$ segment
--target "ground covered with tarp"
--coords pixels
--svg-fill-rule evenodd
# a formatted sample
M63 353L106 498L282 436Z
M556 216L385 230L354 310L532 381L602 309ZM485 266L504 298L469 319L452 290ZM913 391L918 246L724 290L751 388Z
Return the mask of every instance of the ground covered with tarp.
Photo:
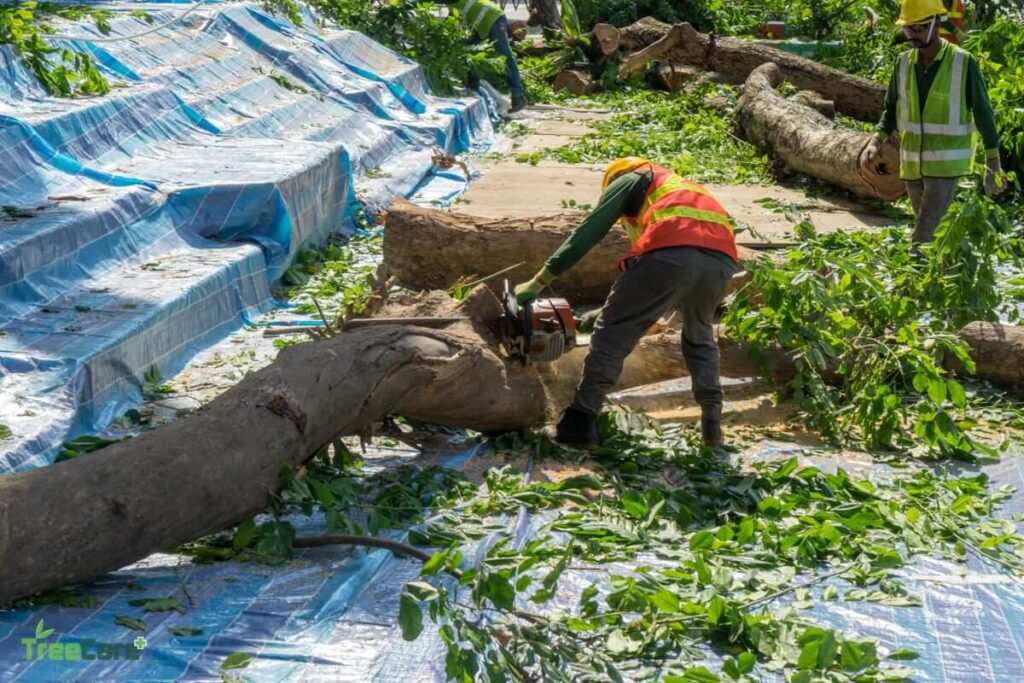
M647 355L660 381L616 393L601 420L601 444L586 450L560 447L534 428L497 436L390 415L315 445L299 464L270 467L263 513L237 513L225 529L160 551L88 582L35 594L0 609L0 674L5 680L446 681L882 682L895 680L1000 683L1024 678L1024 403L991 354L973 368L965 328L982 320L1014 355L1021 309L1022 214L1013 200L996 204L965 182L934 246L908 251L909 206L859 200L798 169L781 169L732 127L742 80L703 76L710 52L683 70L657 63L643 76L616 84L617 60L662 40L670 25L635 21L643 3L562 2L562 24L519 44L530 97L560 104L530 112L492 138L493 97L442 100L427 93L424 68L358 33L329 27L287 0L272 5L299 10L292 22L251 3L124 6L103 29L88 22L59 27L95 40L56 39L88 54L115 87L102 98L53 99L7 50L0 133L12 142L0 171L0 386L1 472L44 472L55 457L82 469L209 413L217 401L305 350L333 348L344 358L345 338L362 338L353 318L449 315L481 292L471 285L512 263L487 263L485 252L453 260L440 240L422 258L446 263L450 281L407 288L385 242L409 216L441 226L462 214L486 238L504 231L511 216L535 232L578 222L596 199L605 162L619 155L640 154L708 184L731 210L742 245L761 251L727 303L721 334L761 355L760 371L724 378L726 449L701 448L690 381ZM820 39L850 29L828 52L833 65L875 78L887 68L889 17L859 25L861 6L808 14L798 24ZM378 40L430 18L432 30L459 31L429 7L354 1L337 5ZM766 8L708 5L704 14L659 7L659 18L746 37ZM309 427L286 376L261 419L288 434ZM582 29L616 19L628 48L595 54ZM1011 24L998 23L974 42L993 49L986 73L1011 59L991 46L1024 38ZM666 317L640 343L678 353L679 322ZM604 93L574 99L550 89L567 70ZM81 477L104 494L80 508L84 518L118 502L118 493ZM1019 163L1010 110L999 111L1009 161ZM17 524L0 498L0 553ZM163 444L185 466L200 444ZM412 53L424 36L402 33L388 43ZM465 339L438 327L401 338ZM992 87L1007 102L1017 86L1003 79ZM144 504L176 513L173 499ZM398 195L419 203L381 208ZM548 381L576 382L564 367ZM335 412L361 414L364 405L343 405ZM510 376L528 370L495 361Z
M352 234L364 209L421 191L420 186L435 177L434 149L457 153L490 141L488 109L478 100L436 99L429 94L421 67L356 32L320 27L310 14L299 27L244 2L202 7L159 31L152 31L186 12L181 6L121 3L103 32L87 22L60 27L79 39L56 42L89 55L114 87L103 97L70 100L50 97L9 45L0 47L3 79L0 83L0 203L5 207L0 222L0 366L0 421L10 432L0 445L0 471L17 471L54 461L63 440L102 429L140 400L146 372L173 374L196 352L240 326L244 315L273 307L271 288L304 246L324 242L329 235ZM438 184L437 198L445 200L466 183L450 174Z

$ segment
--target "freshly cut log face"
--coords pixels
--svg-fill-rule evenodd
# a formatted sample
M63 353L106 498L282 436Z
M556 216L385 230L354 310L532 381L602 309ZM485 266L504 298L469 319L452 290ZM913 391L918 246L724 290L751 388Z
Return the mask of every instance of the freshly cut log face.
M419 290L447 289L462 279L487 276L519 263L524 264L502 276L514 284L529 279L542 267L549 256L572 232L586 215L580 211L539 216L529 219L484 219L464 214L421 207L403 200L396 200L388 210L383 247L386 270L406 287ZM602 303L619 273L619 262L630 248L625 231L614 229L572 269L557 280L551 289L556 295L567 297L575 304ZM741 261L755 260L755 252L739 247ZM730 292L746 280L740 277L733 280ZM499 278L491 283L496 287L500 286Z
M564 90L578 96L587 95L591 94L596 91L597 87L593 78L587 73L577 70L563 70L556 75L552 83L552 87L555 92Z
M660 39L623 59L620 68L620 77L638 72L648 63L657 60L670 63L694 65L708 71L717 72L726 83L743 84L752 71L763 64L771 62L778 65L785 79L800 89L813 91L834 102L837 111L860 120L874 123L880 118L884 105L885 88L873 82L763 44L729 38L714 37L698 32L689 23L680 23L664 29L651 24L648 30L665 30ZM623 40L628 40L629 32L622 28Z
M783 79L782 70L772 62L755 68L747 80L737 107L737 119L748 141L784 163L789 170L805 174L847 189L862 197L892 200L905 193L904 183L900 180L898 150L887 142L881 149L881 162L869 172L862 171L859 162L861 153L873 137L870 133L857 132L837 124L810 107L779 96L775 89Z

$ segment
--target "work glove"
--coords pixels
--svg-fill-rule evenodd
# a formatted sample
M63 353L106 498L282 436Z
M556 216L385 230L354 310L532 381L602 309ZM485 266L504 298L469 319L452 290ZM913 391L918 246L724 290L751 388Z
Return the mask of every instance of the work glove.
M577 330L582 333L587 334L592 333L594 329L601 312L601 309L597 309L583 315L577 326Z
M523 305L536 299L541 291L555 278L545 267L530 280L520 284L514 288L514 293L518 304Z
M1001 193L1006 188L1006 180L1002 176L1002 172L999 159L996 157L987 160L984 181L984 188L987 196L993 197Z

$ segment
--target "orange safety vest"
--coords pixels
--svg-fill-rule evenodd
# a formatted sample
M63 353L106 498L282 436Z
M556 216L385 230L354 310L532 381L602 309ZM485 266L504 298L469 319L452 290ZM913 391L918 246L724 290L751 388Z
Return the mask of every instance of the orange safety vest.
M622 220L633 246L620 264L623 270L627 259L655 250L670 247L691 246L715 250L724 253L738 263L739 260L731 221L726 211L704 186L682 178L666 168L651 164L653 179L637 215L633 217L622 216Z
M940 23L939 34L941 37L954 44L958 44L957 36L956 32L961 30L964 23L965 5L964 0L951 0L951 2L945 2L947 9L946 21L950 24L955 27L956 31L949 30Z

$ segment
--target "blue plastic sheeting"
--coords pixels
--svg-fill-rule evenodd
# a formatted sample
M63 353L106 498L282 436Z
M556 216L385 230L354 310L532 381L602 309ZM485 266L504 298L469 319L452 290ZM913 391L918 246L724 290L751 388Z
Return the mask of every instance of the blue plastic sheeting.
M255 657L238 675L249 681L444 682L444 649L431 622L415 642L404 642L397 624L398 600L403 584L418 577L420 563L397 558L386 552L323 548L300 551L294 560L280 567L230 562L197 566L178 556L155 555L141 563L102 578L85 592L96 599L98 606L88 609L49 606L0 612L0 678L6 681L96 680L111 681L216 680L225 657L238 651ZM972 558L965 566L922 556L900 572L911 592L923 598L924 607L892 607L869 602L816 601L807 616L856 637L877 639L884 652L910 647L921 656L908 664L917 672L912 680L945 683L1002 683L1021 680L1024 673L1024 585L993 563ZM40 619L55 631L50 640L130 644L141 634L147 642L136 661L26 662L21 638L31 637ZM607 592L611 574L628 575L640 565L655 567L671 564L643 554L632 561L592 568L571 566L563 575L557 593L543 609L571 614L578 608L580 593L590 585ZM864 476L887 477L885 470L839 457L810 454L789 444L767 442L744 457L763 459L800 457L803 462L827 469L841 467ZM501 520L506 532L482 539L477 546L464 548L465 558L478 558L504 534L520 545L536 535L553 513L520 514ZM1019 492L998 511L1002 517L1024 512L1022 452L980 469L990 476L994 485L1015 484ZM128 603L131 599L176 596L187 611L146 613ZM428 460L458 469L482 448L447 454L428 454ZM113 624L119 614L143 619L148 627L144 634ZM296 519L300 534L316 534L323 528L317 517ZM705 664L714 671L721 667L722 654L707 647ZM200 627L202 635L174 637L169 629L183 626ZM757 669L758 680L782 681L775 673ZM793 598L786 596L766 607L776 611ZM396 452L392 461L412 460L417 454ZM826 584L809 589L817 598ZM538 606L524 603L521 607L535 612Z
M396 559L387 551L333 547L298 551L294 560L279 566L226 562L199 566L178 555L155 555L142 562L100 579L87 590L98 606L87 609L56 606L0 611L0 679L7 681L148 681L219 680L221 662L235 651L259 656L239 674L256 681L369 681L382 671L392 671L392 676L376 676L376 680L410 681L443 680L443 649L438 639L425 637L410 645L403 641L393 618L402 583L417 576L420 563ZM26 660L22 638L33 637L39 619L55 631L49 641L120 643L130 648L140 634L147 640L138 657L76 662ZM186 612L144 613L127 602L142 597L162 597L177 596ZM446 467L458 468L477 452L477 448L433 455ZM299 536L322 532L324 520L314 517L294 520ZM144 619L147 629L144 634L113 623L118 614ZM169 629L184 626L201 628L204 632L194 636L174 636ZM394 452L390 458L399 461L416 457L417 452ZM413 675L419 666L431 675Z
M61 43L90 53L115 87L105 97L64 100L48 97L10 48L0 45L0 205L18 207L14 215L0 215L0 419L14 434L0 444L0 473L48 464L62 441L82 433L98 431L141 399L140 378L154 364L167 376L182 368L190 356L273 304L269 289L301 248L337 232L352 232L356 195L373 207L415 193L439 204L452 201L466 181L434 176L432 148L455 154L491 141L490 113L481 102L438 99L428 93L422 68L356 32L320 26L311 14L299 28L248 4L204 6L166 29L132 38L152 25L129 14L143 4L118 3L108 38L128 37L120 42L90 42L99 30L85 23L58 29L82 38ZM184 7L145 3L155 26L181 16Z

